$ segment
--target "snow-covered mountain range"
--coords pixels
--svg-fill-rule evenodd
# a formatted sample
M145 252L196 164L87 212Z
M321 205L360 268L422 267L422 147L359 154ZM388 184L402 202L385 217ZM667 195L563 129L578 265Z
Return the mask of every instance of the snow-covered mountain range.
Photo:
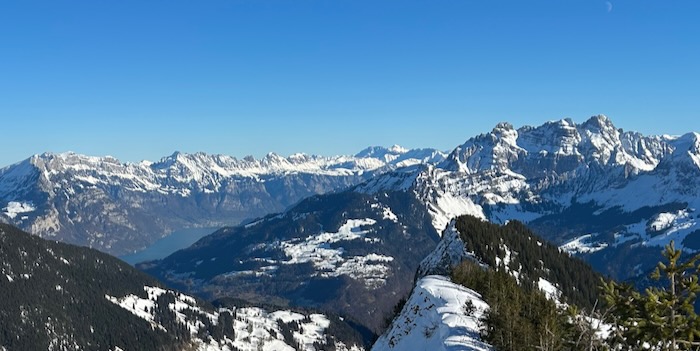
M673 239L687 251L700 250L700 235L697 209L700 204L700 133L690 133L680 136L647 136L617 128L608 117L599 115L580 123L567 119L517 128L507 123L499 123L491 132L472 137L448 154L431 149L409 150L396 146L390 148L370 147L353 156L320 157L298 154L285 158L272 153L260 160L201 154L174 154L157 162L121 163L109 157L99 158L70 154L43 154L0 170L0 219L42 236L93 247L118 254L140 249L171 231L188 227L232 225L270 213L282 211L311 195L336 191L355 186L354 191L371 194L400 191L413 194L426 207L439 234L454 216L469 214L498 223L518 219L564 249L583 256L602 271L622 278L644 271L649 265L646 256ZM625 260L618 259L629 249L641 254Z
M212 227L237 224L245 220L280 211L308 196L342 189L398 167L441 162L446 154L435 150L425 149L408 150L398 146L389 148L371 147L353 156L326 157L297 154L286 157L271 153L259 160L249 157L242 159L221 155L175 153L156 162L122 163L111 157L94 157L71 153L36 155L19 163L0 169L0 221L8 222L42 237L93 247L114 254L122 254L142 248L172 231L190 227Z
M284 305L319 308L348 316L375 332L383 330L383 323L395 304L413 289L400 316L379 340L374 349L394 349L406 344L448 349L455 345L485 350L491 349L479 339L476 320L488 309L479 293L449 281L450 267L477 256L454 225L454 219L464 214L501 224L519 220L564 251L582 257L604 274L626 279L645 272L657 262L660 248L671 240L688 252L700 251L700 133L690 133L680 136L647 136L618 129L606 116L595 116L580 124L568 119L518 128L501 122L491 132L473 137L447 155L431 149L368 148L354 156L327 157L296 155L285 158L271 154L260 160L198 154L175 154L158 162L121 163L111 158L95 158L72 154L43 154L0 170L0 205L2 220L24 226L40 236L90 245L109 252L123 252L141 247L169 230L190 226L216 226L233 224L164 259L138 266L173 286L209 299L232 297ZM542 267L528 255L520 255L516 240L510 246L490 245L490 256L477 257L477 263L504 269L518 279L529 276L536 287L553 297L566 295L584 301L596 290L593 286L568 286L556 276L572 276L565 268ZM530 238L529 242L559 255L559 250ZM505 227L517 234L526 228L515 221ZM120 304L131 296L112 294L108 300ZM471 314L462 314L466 300L477 307ZM579 273L588 269L573 261L568 263ZM148 301L130 301L134 314L142 314L134 305ZM396 326L397 321L408 323L419 327ZM586 282L599 280L586 272ZM421 318L409 315L421 312Z

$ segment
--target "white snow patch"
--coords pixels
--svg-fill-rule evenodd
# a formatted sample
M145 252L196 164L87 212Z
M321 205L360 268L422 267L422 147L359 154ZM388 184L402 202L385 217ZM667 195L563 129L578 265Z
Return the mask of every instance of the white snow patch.
M104 297L111 302L118 305L135 315L149 322L153 328L159 328L164 330L166 329L155 322L154 309L155 311L155 300L161 295L167 291L156 287L143 286L148 295L145 299L135 295L128 295L122 298L118 298L107 295Z
M671 227L674 221L678 218L680 213L679 214L669 213L660 213L652 219L647 228L650 231L662 231L667 229Z
M36 210L35 206L30 202L22 202L10 201L7 206L3 209L5 215L12 219L13 219L19 214L32 212Z
M561 291L553 284L547 280L540 277L538 281L538 287L545 295L549 299L559 303L561 295Z
M390 207L377 203L373 203L370 207L374 209L382 208L382 213L383 219L387 219L392 221L396 223L398 223L398 218L392 211Z
M288 264L294 264L312 262L316 268L324 270L330 270L336 267L339 263L343 261L342 255L344 250L341 248L331 248L329 244L336 243L342 241L349 241L363 238L370 230L361 230L361 226L372 225L377 222L372 219L350 219L339 228L338 232L332 233L323 233L305 238L304 240L296 239L280 242L280 246L290 259L287 261L282 261L279 263Z
M496 263L496 267L502 266L506 272L515 278L518 283L520 283L520 271L522 267L520 264L517 269L512 269L511 265L513 253L506 245L501 244L500 247L505 252L503 260L497 256L495 258Z
M385 263L393 261L393 257L373 253L363 256L344 257L344 248L330 246L335 243L363 239L367 242L376 242L375 238L368 238L364 237L372 230L363 230L362 227L373 225L377 222L372 219L365 219L349 219L334 233L325 232L302 239L294 239L280 242L278 245L289 259L277 262L281 264L297 264L311 262L318 271L317 274L324 277L331 277L346 275L358 280L363 280L368 288L375 288L384 284L390 272L390 268ZM245 274L257 274L257 272L246 272ZM244 274L243 272L235 272L235 274Z
M153 328L165 329L155 322L154 310L155 302L159 296L167 292L175 295L175 302L169 304L168 308L176 314L178 323L184 326L190 331L197 350L206 351L229 351L233 349L247 351L263 350L268 351L292 351L296 349L284 342L278 320L287 323L295 321L300 323L302 332L295 332L293 336L296 342L300 345L302 350L315 350L314 343L324 343L326 338L325 332L331 323L326 316L319 314L306 315L286 310L277 311L270 313L263 309L255 307L235 308L229 309L223 308L213 312L207 312L198 307L196 301L193 297L173 291L168 291L160 288L145 286L148 297L144 299L134 295L117 298L106 295L107 299L143 319L150 322ZM205 318L216 324L221 313L229 313L234 317L233 325L235 340L227 337L218 341L211 338L200 339L198 335L199 328L204 326L200 319L193 319L184 315L184 310L191 310L201 318ZM363 349L354 345L349 347L339 342L335 344L337 350L360 351Z
M481 206L475 204L470 198L454 196L452 194L444 193L439 196L435 201L428 204L428 210L431 215L434 228L441 234L449 222L454 218L459 216L468 214L480 218L485 219Z
M387 263L393 261L393 257L371 253L365 256L355 256L350 258L344 262L333 272L321 274L324 276L332 276L347 275L358 280L363 280L367 288L375 288L384 285L390 272L390 268L382 263Z
M591 253L599 251L606 248L609 244L602 242L595 242L593 234L587 234L575 238L559 247L561 251L562 250L572 255L579 253Z
M280 320L285 323L290 323L294 321L299 321L305 318L306 317L302 314L290 311L284 310L280 310L282 311L276 311L269 314L269 317L273 319L274 320Z
M392 212L391 208L387 207L386 206L383 210L383 219L387 219L392 221L396 223L398 223L398 217Z

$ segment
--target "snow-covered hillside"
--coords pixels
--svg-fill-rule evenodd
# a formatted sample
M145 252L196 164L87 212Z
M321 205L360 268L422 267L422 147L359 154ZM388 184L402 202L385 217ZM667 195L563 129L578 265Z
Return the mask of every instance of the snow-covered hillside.
M303 314L287 310L268 311L259 307L223 308L213 311L207 311L200 308L193 297L177 292L156 287L144 286L147 297L140 297L133 294L121 297L105 296L106 299L150 323L153 328L166 329L163 325L159 324L157 308L159 298L167 293L174 297L172 302L168 303L168 310L175 314L177 323L188 330L192 338L192 342L197 349L203 351L229 351L233 350L248 351L262 350L271 351L311 351L332 347L340 351L363 351L362 345L347 345L325 333L331 322L324 314ZM231 329L222 331L223 337L218 340L207 334L207 323L215 325L222 322L222 314L227 314L232 317L225 327ZM332 345L327 345L328 340L332 340ZM296 330L289 328L293 325Z
M416 350L433 350L437 351L450 350L491 351L492 347L480 340L480 319L488 307L479 294L472 290L453 283L445 276L431 275L420 279L399 315L395 318L388 330L377 341L372 348L373 351L403 350L407 351ZM469 301L473 305L473 309L466 308Z
M244 220L280 211L308 196L338 190L359 183L375 175L405 166L441 162L446 154L430 149L410 150L395 146L390 148L374 147L353 156L336 156L330 157L296 154L286 157L271 153L261 159L247 157L242 159L221 155L175 153L157 162L123 163L111 157L94 157L71 153L36 155L19 163L0 169L0 220L13 224L40 236L97 248L117 255L140 249L172 231L190 227L212 227L237 224Z

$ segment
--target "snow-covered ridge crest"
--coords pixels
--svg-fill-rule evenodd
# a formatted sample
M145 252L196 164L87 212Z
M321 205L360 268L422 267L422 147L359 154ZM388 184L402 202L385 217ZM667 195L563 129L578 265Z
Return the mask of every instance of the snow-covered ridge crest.
M389 328L377 341L372 348L373 351L400 350L458 350L491 351L492 347L480 339L480 328L479 321L488 307L479 294L472 290L451 282L447 277L436 275L431 275L420 279L399 315L394 320ZM473 310L469 315L464 307L468 300L475 306Z
M221 186L225 179L235 177L248 177L252 178L293 173L303 173L332 176L356 175L386 167L397 167L429 162L440 162L445 155L437 150L427 149L410 150L395 146L383 152L364 152L354 156L322 156L299 153L284 157L271 152L261 159L256 159L250 156L240 159L225 155L212 155L200 152L191 154L176 152L155 162L123 163L110 156L100 157L83 155L71 152L34 155L28 160L0 169L0 197L6 197L16 190L21 181L34 181L34 174L37 170L42 181L53 182L60 176L70 176L89 185L106 184L125 185L133 190L148 191L183 192L184 186L215 190Z
M434 251L425 258L420 264L417 273L417 277L423 277L427 275L449 275L452 268L458 265L470 256L465 247L465 244L455 226L455 220L452 220L444 232L440 241Z

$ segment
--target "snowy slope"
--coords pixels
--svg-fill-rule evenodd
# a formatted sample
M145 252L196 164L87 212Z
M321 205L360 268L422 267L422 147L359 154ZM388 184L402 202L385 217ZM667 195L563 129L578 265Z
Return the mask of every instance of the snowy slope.
M226 351L231 350L252 351L259 350L274 351L299 350L310 351L317 350L319 345L324 348L330 346L338 350L357 351L364 350L360 345L346 345L342 341L334 340L332 345L325 345L327 337L332 340L332 336L326 335L326 331L330 325L330 321L324 314L303 314L287 310L268 311L264 309L255 307L231 308L221 308L215 311L207 311L200 308L193 297L177 292L156 287L144 286L147 297L131 295L121 297L105 296L106 299L148 322L155 328L167 329L157 322L156 306L158 298L167 293L175 296L174 301L168 304L168 309L176 315L177 322L189 331L197 350L208 351ZM218 340L206 335L202 337L201 330L206 330L205 320L213 324L219 324L221 313L226 313L234 317L232 325L225 326L233 333L224 332L226 336ZM285 340L281 327L292 322L299 324L299 330L292 332L292 340Z
M480 340L480 334L479 320L488 307L479 294L468 288L452 283L447 277L435 275L420 278L401 312L394 320L388 330L377 341L372 348L373 351L398 350L460 350L489 351L493 349L489 345ZM469 300L476 308L469 314L465 309L465 305Z
M192 227L213 227L238 224L242 221L281 211L308 196L343 189L399 167L442 161L445 154L431 149L410 150L395 146L389 149L377 147L356 156L336 156L330 157L296 154L286 157L271 153L260 159L248 157L242 159L221 155L175 153L156 162L123 163L111 157L96 157L70 153L36 155L19 163L0 169L0 220L16 225L42 237L93 247L114 254L122 254L140 249L175 230Z

